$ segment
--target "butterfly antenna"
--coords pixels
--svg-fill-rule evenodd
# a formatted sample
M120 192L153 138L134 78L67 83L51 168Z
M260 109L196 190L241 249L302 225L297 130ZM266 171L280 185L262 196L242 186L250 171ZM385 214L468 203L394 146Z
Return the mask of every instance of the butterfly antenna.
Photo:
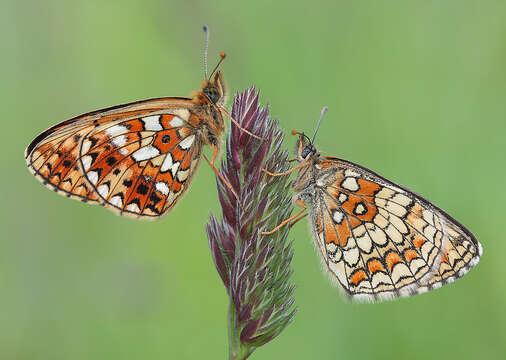
M320 118L317 124L315 132L311 141L311 144L315 144L314 143L315 138L320 126L322 119L326 112L327 112L328 108L327 106L324 106L322 109Z
M205 78L208 78L207 73L207 56L208 50L209 38L210 34L209 33L209 29L207 25L204 25L203 28L206 38L205 38L204 57L203 55L204 70Z
M307 139L311 144L311 141L307 135L302 132L298 132L294 130L292 130L291 133L293 135L298 135L302 136Z
M220 57L221 57L219 61L211 73L209 77L209 79L211 78L220 65L226 57L226 55L223 51L220 55Z

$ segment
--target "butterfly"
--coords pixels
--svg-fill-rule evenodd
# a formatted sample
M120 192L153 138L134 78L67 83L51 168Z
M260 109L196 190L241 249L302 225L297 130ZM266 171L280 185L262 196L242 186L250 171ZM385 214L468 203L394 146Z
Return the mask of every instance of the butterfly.
M120 214L145 219L161 217L172 209L188 188L203 155L217 174L221 177L213 164L221 145L221 134L225 131L224 114L237 124L224 107L227 97L227 90L223 74L216 70L225 57L224 53L210 76L207 76L207 51L209 36L208 28L204 26L206 37L204 56L204 66L206 78L201 85L201 89L192 98L180 97L157 98L129 103L87 113L62 122L41 133L30 143L25 152L25 156L29 170L48 187L63 195L86 202L99 204ZM204 144L213 148L213 156L210 162L202 151Z
M314 135L312 140L302 133L292 132L299 135L296 148L296 160L299 164L286 172L278 174L267 173L274 176L281 176L297 170L297 175L294 182L295 200L302 207L300 211L271 231L262 234L269 234L289 223L293 224L307 215L309 210L313 238L324 267L332 279L336 281L347 296L355 300L373 301L390 299L402 296L408 296L438 288L461 277L477 264L482 254L482 246L471 232L456 220L432 203L407 188L397 184L360 165L339 158L321 156L314 146ZM327 107L323 108L317 130Z

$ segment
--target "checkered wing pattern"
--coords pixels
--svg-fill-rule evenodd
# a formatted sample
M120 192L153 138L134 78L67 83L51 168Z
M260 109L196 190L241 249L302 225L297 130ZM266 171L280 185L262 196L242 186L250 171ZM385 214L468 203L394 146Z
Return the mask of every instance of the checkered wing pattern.
M120 214L144 218L155 218L161 216L173 207L189 185L190 180L199 163L202 143L193 126L188 123L192 122L190 111L191 99L183 98L162 98L137 102L86 114L66 121L51 128L40 135L28 146L25 155L30 171L48 187L61 194L84 201L98 203Z
M326 268L351 298L366 300L379 300L425 292L451 282L467 273L479 261L482 251L481 246L475 237L462 225L436 206L413 192L382 177L363 167L337 158L328 157L320 160L316 167L320 175L316 182L312 210L312 224L317 244Z

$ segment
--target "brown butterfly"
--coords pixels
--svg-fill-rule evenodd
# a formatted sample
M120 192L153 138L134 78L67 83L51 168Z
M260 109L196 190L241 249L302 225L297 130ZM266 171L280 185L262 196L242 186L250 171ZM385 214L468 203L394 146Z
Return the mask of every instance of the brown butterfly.
M25 156L29 170L48 187L63 195L86 202L97 203L120 214L141 218L158 218L171 210L188 188L203 155L218 176L223 179L214 166L215 159L221 145L221 136L225 129L223 116L226 115L237 125L225 109L227 90L223 74L216 70L225 57L224 53L210 76L207 76L207 48L209 37L208 27L204 26L206 41L204 56L205 79L200 89L192 98L172 97L149 99L98 110L75 117L53 126L36 137L26 149ZM202 151L204 144L213 148L213 155L210 162ZM257 137L243 129L252 136Z
M334 157L322 157L315 147L312 140L302 133L292 132L299 135L296 152L298 165L284 173L269 175L280 176L298 170L294 185L296 202L302 207L300 211L271 231L263 234L269 234L289 223L294 223L307 215L306 210L308 204L313 238L324 267L350 298L362 300L381 300L421 293L440 287L461 277L477 264L482 254L482 247L474 235L461 224L435 205L407 188L394 183L370 170L351 162ZM324 106L317 129L326 110Z

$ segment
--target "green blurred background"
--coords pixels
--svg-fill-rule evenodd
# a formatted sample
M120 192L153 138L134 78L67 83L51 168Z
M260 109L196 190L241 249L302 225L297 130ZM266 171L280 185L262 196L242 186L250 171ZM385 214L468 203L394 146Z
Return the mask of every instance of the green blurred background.
M226 294L212 263L204 228L210 212L219 212L214 176L208 166L202 166L187 196L171 214L156 223L118 217L105 209L66 199L46 189L26 170L23 151L32 138L55 123L94 109L152 97L189 95L203 79L201 54L203 49L202 23L211 26L210 65L214 65L221 50L229 54L222 68L233 92L255 84L287 133L291 128L312 133L322 105L330 106L316 143L321 151L359 163L426 196L469 227L483 244L485 254L480 264L460 281L433 292L392 302L369 305L347 303L322 274L306 221L299 222L290 235L295 241L294 276L298 313L294 321L279 337L252 355L259 359L497 359L505 356L506 311L504 209L506 106L506 3L501 1L330 1L322 2L224 1L28 1L2 0L0 8L2 132L0 157L3 165L1 180L0 307L0 359L227 359ZM286 147L292 150L294 139L289 135Z

